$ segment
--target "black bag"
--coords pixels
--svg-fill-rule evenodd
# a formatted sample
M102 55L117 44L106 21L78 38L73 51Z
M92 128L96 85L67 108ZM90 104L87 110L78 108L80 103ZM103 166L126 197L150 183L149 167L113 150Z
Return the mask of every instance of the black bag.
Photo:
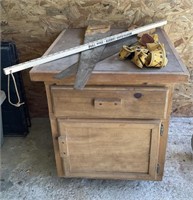
M23 82L22 77L20 72L16 72L18 73L14 73L15 80L17 85L18 91L21 101L26 103L20 106L21 107L16 107L12 105L8 102L8 98L3 102L2 107L2 114L3 132L4 136L23 136L27 135L29 132L28 126L30 128L31 124L28 107L27 106L27 100L25 94ZM1 42L1 90L2 90L6 93L6 97L8 97L8 76L4 74L3 69L9 66L19 63L15 44L12 42ZM18 101L13 81L10 76L10 95L11 101L15 103Z

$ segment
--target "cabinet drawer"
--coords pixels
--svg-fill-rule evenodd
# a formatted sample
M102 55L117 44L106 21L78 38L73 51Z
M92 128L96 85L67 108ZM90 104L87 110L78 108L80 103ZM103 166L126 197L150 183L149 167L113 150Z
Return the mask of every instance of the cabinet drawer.
M83 118L125 118L158 119L166 117L168 90L167 88L147 87L138 87L116 88L96 88L88 87L81 91L66 87L60 86L52 86L51 90L53 105L53 111L56 117L60 117Z
M66 177L82 177L115 178L122 179L126 178L133 179L137 178L140 179L156 179L157 173L156 169L158 160L160 133L159 135L160 125L160 121L146 120L142 121L112 120L77 120L59 119L58 121L60 134L59 141L59 146L60 154L63 160L63 164Z

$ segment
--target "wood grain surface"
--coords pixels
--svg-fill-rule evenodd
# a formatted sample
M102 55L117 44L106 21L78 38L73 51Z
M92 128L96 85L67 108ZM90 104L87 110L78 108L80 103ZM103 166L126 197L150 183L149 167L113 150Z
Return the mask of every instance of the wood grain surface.
M60 143L64 143L60 147L61 154L66 158L67 172L67 176L70 177L76 175L79 177L84 177L89 175L95 177L105 177L105 173L107 175L113 174L110 176L120 178L123 176L128 177L137 174L143 174L147 178L156 178L157 173L155 170L157 163L157 159L159 143L159 121L154 121L148 122L144 121L104 120L65 120L59 119Z
M120 61L117 54L114 55L96 64L92 75L88 83L88 85L97 83L102 85L109 84L114 81L114 84L129 84L137 82L144 83L148 82L149 84L164 83L173 83L186 82L188 79L188 71L184 66L179 58L175 56L175 51L169 43L171 42L165 36L164 31L160 29L157 29L157 34L158 32L160 38L160 42L164 43L166 49L167 55L169 61L166 67L160 69L150 68L145 68L141 69L137 68L134 64L129 61ZM54 79L54 75L59 72L72 65L78 62L79 58L78 54L76 54L71 56L42 65L33 68L30 72L31 79L34 81L51 81L60 82ZM81 44L83 36L83 29L70 29L72 30L67 30L64 34L58 41L50 52L53 53L62 50L60 46L63 41L65 44L65 49ZM60 81L65 84L74 84L74 77L70 77Z
M51 89L53 104L53 112L56 117L85 118L134 118L155 119L166 118L167 104L168 92L167 88L151 87L147 88L143 87L125 87L120 88L112 87L94 87L86 88L82 91L73 90L71 87L56 86L52 86ZM95 102L100 101L101 106Z

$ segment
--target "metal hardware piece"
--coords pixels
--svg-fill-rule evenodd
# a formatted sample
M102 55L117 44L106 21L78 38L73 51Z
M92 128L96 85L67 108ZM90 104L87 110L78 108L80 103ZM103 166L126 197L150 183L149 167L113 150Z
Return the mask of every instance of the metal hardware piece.
M60 157L62 157L62 158L66 156L67 152L66 151L66 137L64 136L59 136L58 139L59 147Z
M138 99L142 97L142 94L140 93L136 93L135 92L134 97Z
M157 173L158 175L160 171L160 166L161 165L157 164L157 171L156 169Z
M164 132L164 126L165 125L161 124L160 131L160 135L163 136Z

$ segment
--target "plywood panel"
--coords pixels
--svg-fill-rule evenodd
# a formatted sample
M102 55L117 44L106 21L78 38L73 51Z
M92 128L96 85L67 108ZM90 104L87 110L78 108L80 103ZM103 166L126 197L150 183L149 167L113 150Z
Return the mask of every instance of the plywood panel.
M1 35L2 39L15 41L19 50L20 60L24 61L41 56L62 30L68 27L84 27L90 24L110 24L115 27L123 27L143 25L159 19L167 19L169 24L165 26L165 29L181 57L188 68L191 75L191 79L188 84L186 84L176 87L173 108L173 114L187 116L193 115L193 98L192 93L193 67L193 35L192 30L193 22L192 18L193 8L193 0L180 0L176 1L164 0L155 0L144 1L138 0L134 1L126 0L116 0L112 1L108 0L103 1L101 0L93 1L81 0L48 1L42 0L37 1L23 0L24 1L16 0L12 1L8 0L1 1ZM47 112L44 107L45 101L45 93L44 97L36 99L36 95L42 92L42 88L36 83L29 83L29 76L25 83L28 98L30 102L34 102L35 105L38 104L41 111L38 115L41 116ZM36 115L38 111L35 108L31 103L31 113Z

